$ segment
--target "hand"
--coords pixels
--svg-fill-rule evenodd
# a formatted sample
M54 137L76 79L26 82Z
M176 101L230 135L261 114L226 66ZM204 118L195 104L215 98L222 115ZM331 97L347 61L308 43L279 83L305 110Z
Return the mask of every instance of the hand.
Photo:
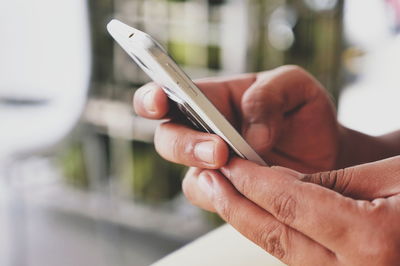
M186 195L194 203L206 209L217 211L223 218L245 236L285 263L292 265L398 265L400 260L400 206L400 156L385 160L335 171L312 174L304 174L282 167L263 167L242 159L234 158L221 171L192 169L186 177L186 182L191 182L191 191L186 191Z
M231 78L208 79L196 82L198 86L226 117L242 134L249 143L269 164L286 166L307 173L331 169L335 167L338 154L340 138L340 127L337 122L334 108L325 90L313 77L299 67L293 66L284 66L271 71L241 75ZM227 162L229 154L227 145L218 136L199 132L174 121L169 121L158 128L155 135L155 145L157 150L164 158L177 163L209 169L218 169ZM139 89L136 93L134 99L134 106L137 113L147 118L156 119L166 118L170 107L166 96L162 90L152 83Z

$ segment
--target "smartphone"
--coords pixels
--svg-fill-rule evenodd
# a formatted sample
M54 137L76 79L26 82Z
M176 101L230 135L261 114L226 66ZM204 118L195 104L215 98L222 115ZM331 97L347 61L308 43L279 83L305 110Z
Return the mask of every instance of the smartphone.
M265 162L243 138L237 131L174 61L160 44L147 34L129 26L113 18L106 27L111 35L116 41L151 79L162 88L171 100L176 103L179 109L195 127L202 129L207 132L216 134L222 138L238 156L261 165L266 165Z

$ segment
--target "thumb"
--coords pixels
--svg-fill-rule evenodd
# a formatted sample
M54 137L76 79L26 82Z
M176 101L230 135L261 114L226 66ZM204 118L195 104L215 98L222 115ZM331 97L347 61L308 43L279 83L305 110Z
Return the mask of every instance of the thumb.
M276 142L283 127L284 119L285 115L289 113L294 112L303 106L318 93L318 84L307 72L300 68L295 66L283 66L270 71L259 73L256 80L248 90L243 94L241 104L243 119L243 134L245 138L249 143L257 152L262 153L269 151Z
M281 108L279 100L267 100L271 94L265 86L263 80L257 80L245 93L242 99L243 126L242 131L244 137L249 144L259 153L264 153L270 150L276 142L282 126L283 118L281 114Z
M366 164L354 166L348 168L311 174L307 174L302 177L302 181L307 182L314 183L335 191L343 195L350 197L354 199L371 200L378 198L386 198L394 195L400 193L400 156L396 156L391 158Z

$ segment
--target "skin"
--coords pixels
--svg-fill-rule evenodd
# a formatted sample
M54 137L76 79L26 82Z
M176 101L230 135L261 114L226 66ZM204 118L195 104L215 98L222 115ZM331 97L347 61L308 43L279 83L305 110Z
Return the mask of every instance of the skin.
M171 119L158 128L155 135L155 145L158 152L167 160L191 166L183 182L183 192L192 203L207 210L216 212L245 236L284 262L293 265L396 265L399 260L400 230L397 223L400 217L399 199L400 185L400 156L382 160L400 153L400 131L375 138L346 128L337 122L335 109L323 87L308 73L296 66L286 66L255 74L246 74L230 78L202 80L196 83L224 115L243 135L250 144L269 164L280 166L263 167L239 158L229 159L229 148L217 135L198 132ZM166 95L155 84L148 84L137 91L134 98L134 107L138 114L151 119L167 118L171 112Z

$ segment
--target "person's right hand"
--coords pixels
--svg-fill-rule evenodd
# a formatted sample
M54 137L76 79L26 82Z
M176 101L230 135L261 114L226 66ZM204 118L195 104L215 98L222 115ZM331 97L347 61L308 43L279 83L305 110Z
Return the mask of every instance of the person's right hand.
M192 203L204 209L216 212L228 223L249 239L288 265L400 265L400 229L398 225L400 218L400 156L342 169L308 174L303 174L281 166L266 167L235 157L219 170L192 170L188 172L186 179L192 182L191 191L186 191L186 195Z
M304 70L295 66L284 66L276 69L255 74L245 74L230 78L217 78L207 79L196 82L198 86L231 123L238 129L249 143L269 164L285 166L306 173L329 170L335 167L338 154L340 134L340 127L336 118L335 110L328 95L320 83ZM216 135L200 132L178 123L174 119L160 125L155 134L155 145L157 150L165 159L189 166L212 169L217 169L226 164L229 156L228 145ZM138 115L152 119L162 119L167 117L170 107L166 94L153 82L137 90L134 97L134 107Z

